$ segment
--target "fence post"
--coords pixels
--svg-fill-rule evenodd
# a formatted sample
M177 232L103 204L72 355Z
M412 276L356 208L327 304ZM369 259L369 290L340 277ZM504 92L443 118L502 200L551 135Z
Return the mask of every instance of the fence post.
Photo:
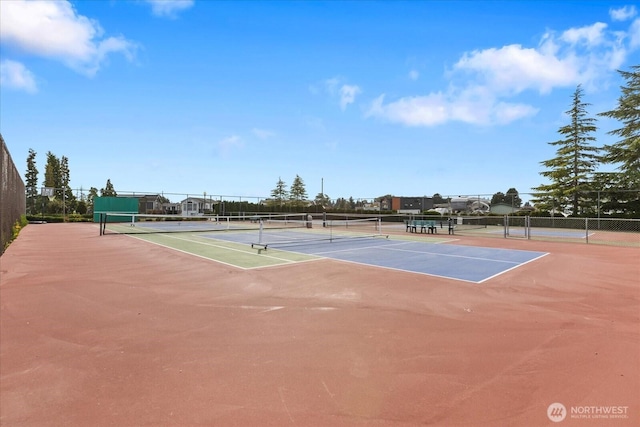
M585 236L586 242L588 245L589 241L589 231L588 222L588 218L589 217L585 218Z
M508 234L508 230L507 232L508 226L508 216L506 215L504 215L503 224L503 237L506 238L507 238Z

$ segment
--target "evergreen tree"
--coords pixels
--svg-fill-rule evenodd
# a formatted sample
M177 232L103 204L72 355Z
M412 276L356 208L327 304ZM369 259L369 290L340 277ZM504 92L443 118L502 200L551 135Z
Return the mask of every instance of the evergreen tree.
M351 195L348 200L348 208L352 210L354 210L356 207L356 203L353 197Z
M520 208L522 205L522 200L519 196L519 195L518 191L514 188L510 188L506 193L504 197L504 203L508 204L515 208Z
M501 192L498 192L493 195L490 203L492 204L490 205L494 205L502 203L506 203L505 200L505 194Z
M63 189L61 177L60 159L50 151L46 154L47 158L47 162L45 166L45 179L44 186L53 189L53 197L46 204L46 209L48 213L55 214L63 213L63 203L62 199L63 193Z
M69 185L70 179L70 172L68 159L66 156L62 156L59 163L60 165L60 182L62 190L63 199L63 212L71 212L75 211L76 207L76 198L74 195L72 190Z
M604 162L618 165L619 174L608 174L609 182L614 184L617 189L623 189L627 191L618 193L615 198L616 211L625 213L633 217L640 217L640 200L638 192L629 192L640 188L640 65L631 67L631 71L618 71L626 81L626 86L621 87L621 95L618 100L617 108L599 114L602 116L612 118L621 122L622 127L609 131L608 134L621 138L613 144L604 146L605 155L603 157Z
M117 194L112 183L111 183L110 179L108 179L104 188L101 189L100 192L101 197L115 197L118 195Z
M68 160L64 155L60 159L50 151L47 154L47 162L45 168L45 178L44 187L54 188L54 194L55 200L50 201L47 205L47 210L51 213L64 213L75 210L75 197L69 186L70 176Z
M335 201L334 208L340 210L347 210L348 208L348 204L347 200L342 197L340 197Z
M307 198L307 194L304 182L298 174L296 176L291 186L289 194L289 198L293 205L297 208L303 207L304 203Z
M632 72L618 71L626 80L627 86L621 87L622 94L618 100L618 105L616 109L601 113L601 116L612 118L621 122L622 127L608 132L608 134L616 136L621 139L615 143L604 147L605 153L603 160L609 163L618 164L618 170L640 186L640 66L632 66Z
M93 187L91 187L88 194L87 199L87 211L93 214L94 200L97 196L98 197L99 192L97 188Z
M435 193L432 197L434 205L437 204L442 204L447 203L447 199L446 201L439 193Z
M54 188L54 193L57 198L62 196L62 186L60 174L60 160L50 151L46 153L47 158L47 162L45 166L45 180L44 187Z
M547 169L540 174L549 179L552 183L533 188L538 192L536 196L544 207L565 209L569 207L574 215L579 215L584 207L580 197L580 193L589 190L593 174L598 164L600 149L589 144L596 139L592 134L598 129L595 125L596 119L588 117L586 107L591 105L582 101L583 91L579 84L574 93L571 109L566 112L570 118L570 123L561 127L558 131L564 138L548 144L558 147L554 158L541 162Z
M289 195L286 184L283 180L279 177L276 187L271 192L271 197L274 203L278 205L281 209L284 202L288 199Z
M520 208L522 205L522 200L519 196L518 191L514 188L510 188L506 193L498 192L493 195L490 203L493 205L501 203L504 204L509 205L515 208Z
M328 195L321 192L316 195L316 196L314 200L314 204L323 208L327 208L331 206L331 201Z
M29 153L27 159L27 170L25 175L26 193L26 204L27 212L31 214L37 214L38 188L38 171L36 165L36 153L33 149L29 149Z

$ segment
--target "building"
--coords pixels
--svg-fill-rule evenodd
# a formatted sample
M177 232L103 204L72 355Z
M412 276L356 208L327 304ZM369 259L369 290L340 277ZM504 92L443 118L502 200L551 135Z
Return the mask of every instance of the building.
M167 202L169 203L164 203L162 204L162 208L163 214L176 215L180 214L181 212L181 204L179 203Z
M433 209L434 207L433 199L431 197L421 196L419 197L393 197L391 201L391 209L399 213L419 214L425 211Z
M156 194L140 195L133 194L129 195L121 195L115 196L118 198L125 199L125 198L138 200L138 213L143 214L155 214L163 212L162 202L162 198L160 194Z
M180 212L182 215L189 216L209 214L213 214L217 201L211 199L192 197L188 197L180 202Z

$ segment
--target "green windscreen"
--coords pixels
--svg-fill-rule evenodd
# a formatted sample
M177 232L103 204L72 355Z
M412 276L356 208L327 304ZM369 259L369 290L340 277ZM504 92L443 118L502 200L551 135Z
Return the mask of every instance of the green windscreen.
M100 213L108 212L123 213L139 213L138 206L139 208L139 199L135 197L96 197L94 200L94 213L93 222L100 222Z

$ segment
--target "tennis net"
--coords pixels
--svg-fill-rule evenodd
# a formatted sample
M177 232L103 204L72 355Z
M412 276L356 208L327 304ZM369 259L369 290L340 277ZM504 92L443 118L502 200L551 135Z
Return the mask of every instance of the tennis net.
M282 248L297 245L308 245L320 243L331 243L356 239L383 237L388 239L388 235L382 234L381 220L377 218L325 220L316 222L304 221L303 227L293 227L297 230L285 230L290 227L269 227L269 221L261 221L257 238L250 246L264 251L269 248Z
M487 217L481 216L479 217L462 217L454 218L455 222L455 227L456 231L470 230L474 230L487 228L488 222Z
M111 234L138 234L161 233L193 233L256 230L262 227L267 228L302 228L307 226L306 214L275 214L240 216L192 215L193 216L171 215L106 212L99 213L100 235Z

